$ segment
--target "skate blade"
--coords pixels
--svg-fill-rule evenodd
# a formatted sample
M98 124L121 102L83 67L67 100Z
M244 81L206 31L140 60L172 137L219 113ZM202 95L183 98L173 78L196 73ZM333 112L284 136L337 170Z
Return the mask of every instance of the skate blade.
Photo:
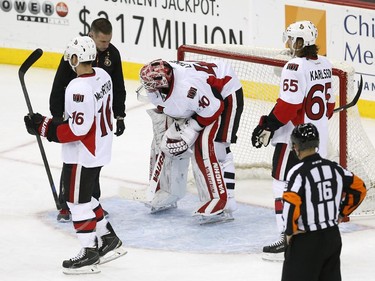
M195 215L197 218L200 225L218 224L230 222L234 220L234 218L231 213L228 213L224 212L217 215L210 216L196 215Z
M101 257L100 256L99 264L103 264L109 262L127 254L127 252L124 247L121 246L109 252L105 255Z
M67 223L71 222L71 219L67 220L63 219L57 220L58 223Z
M63 273L67 275L73 275L90 274L96 274L101 272L97 265L95 264L93 265L84 266L80 268L63 268Z
M55 219L60 223L67 223L72 221L71 218L71 216L68 217L70 218L63 218L63 217Z
M262 259L266 261L277 262L283 262L284 260L284 252L278 253L267 253L263 252L262 257Z
M175 203L173 204L161 207L151 207L151 209L150 213L153 214L164 211L171 209L176 209L177 207L177 203Z

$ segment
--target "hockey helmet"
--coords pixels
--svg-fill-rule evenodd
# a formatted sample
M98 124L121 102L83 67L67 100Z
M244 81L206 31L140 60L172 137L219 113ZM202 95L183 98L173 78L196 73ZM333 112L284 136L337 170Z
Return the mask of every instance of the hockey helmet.
M291 137L291 139L292 145L297 144L298 146L298 150L305 150L311 148L315 148L319 147L319 133L316 127L311 123L304 123L306 124L301 124L296 126L292 132Z
M158 91L160 92L164 89L169 88L172 82L173 73L172 68L169 63L160 59L157 59L143 66L140 72L140 79L141 83L146 90L150 92Z
M291 38L293 46L297 40L297 38L301 38L304 40L303 47L308 46L314 45L316 41L318 35L318 31L314 24L310 21L299 21L289 25L283 34L283 42L285 43L287 42L289 38Z
M96 57L97 52L95 43L91 37L87 36L84 36L80 37L76 37L71 40L67 46L67 47L64 53L64 60L69 62L71 64L71 59L73 55L77 55L78 61L77 65L71 65L73 67L79 66L78 65L81 61L82 62L94 61Z

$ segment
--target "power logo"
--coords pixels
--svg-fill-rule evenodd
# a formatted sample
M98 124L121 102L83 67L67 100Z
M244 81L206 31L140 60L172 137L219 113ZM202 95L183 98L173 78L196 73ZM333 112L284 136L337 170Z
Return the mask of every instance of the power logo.
M285 28L294 22L304 20L308 20L314 23L318 30L318 37L316 43L319 47L319 55L326 55L327 53L326 27L326 10L321 10L309 8L295 6L285 5Z
M18 20L28 21L43 22L49 22L47 18L51 16L55 13L61 18L67 16L68 12L68 8L67 4L63 2L58 2L55 6L52 1L48 1L48 0L41 2L37 0L32 0L28 1L24 0L0 0L0 9L4 12L12 12L12 8L18 15ZM48 17L36 17L36 16L41 14L46 16ZM34 16L27 16L24 12L30 12L28 13Z

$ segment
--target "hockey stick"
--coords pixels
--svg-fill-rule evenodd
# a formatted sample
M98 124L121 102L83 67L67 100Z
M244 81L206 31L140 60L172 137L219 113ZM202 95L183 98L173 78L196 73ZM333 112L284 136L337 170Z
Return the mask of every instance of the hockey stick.
M360 79L360 83L358 89L358 90L355 96L351 102L343 106L339 107L335 109L334 108L334 113L341 112L339 111L345 110L355 105L358 101L362 92L363 84L363 79L361 74Z
M33 114L33 110L31 104L25 82L24 77L26 73L33 64L42 56L43 52L41 49L35 49L23 63L20 67L18 74L19 74L19 78L22 88L24 95L25 100L28 108L29 114ZM58 197L56 190L51 173L44 148L42 142L40 135L36 135L37 140L45 168L49 181L51 189L54 199L57 210L61 209Z
M162 172L164 165L165 156L164 152L160 151L156 160L155 163L150 179L149 187L147 191L147 195L146 196L148 201L152 201L156 192L156 190L160 180L160 176Z

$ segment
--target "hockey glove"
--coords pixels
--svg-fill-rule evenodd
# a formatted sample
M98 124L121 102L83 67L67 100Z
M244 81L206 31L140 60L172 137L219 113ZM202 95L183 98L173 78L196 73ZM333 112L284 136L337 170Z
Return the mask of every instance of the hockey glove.
M253 131L251 140L254 147L259 148L263 145L265 147L267 147L272 137L273 137L274 131L270 129L267 122L269 117L266 115L261 116L258 126L253 130Z
M168 150L169 154L173 155L174 156L178 156L187 151L189 147L185 141L184 140L168 139L166 141L166 146Z
M29 114L25 116L24 115L24 120L28 133L32 135L39 135L43 137L47 136L49 124L51 123L52 119L45 117L38 113L33 113L35 114Z
M195 143L195 142L198 137L200 131L203 129L198 123L195 119L191 118L185 122L184 126L182 126L180 133L181 134L181 138L185 141L189 148L190 147Z
M180 127L176 122L175 124L177 133L179 131L179 138L173 138L167 137L166 144L166 148L168 149L168 153L174 156L178 156L182 154L188 150L195 142L198 137L199 133L203 128L199 125L197 121L191 118L190 118Z
M125 127L124 118L122 117L116 117L116 132L114 134L117 136L121 136L123 133L125 129Z

